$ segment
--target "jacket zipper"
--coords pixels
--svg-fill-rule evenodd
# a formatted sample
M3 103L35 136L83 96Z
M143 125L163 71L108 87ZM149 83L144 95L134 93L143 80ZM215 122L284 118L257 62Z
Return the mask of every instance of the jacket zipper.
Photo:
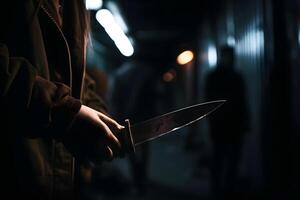
M68 54L69 65L70 77L70 85L71 95L72 93L72 72L71 59L71 55L69 46L67 40L62 31L60 27L57 23L55 19L54 18L42 4L41 6L42 10L43 10L55 25L59 31L65 43ZM75 169L75 159L73 156L71 161L72 163L71 173L72 183L74 183ZM82 81L81 88L83 87L83 83ZM83 78L85 76L82 76L82 80ZM72 187L74 187L73 184Z
M72 95L72 72L71 59L71 55L70 50L66 37L65 38L64 34L54 18L49 12L42 4L41 6L42 10L43 10L55 25L60 33L63 39L66 46L66 47L68 54L69 67L70 79L70 83L69 81L71 93Z
M81 84L80 96L80 100L81 100L83 99L82 95L83 97L84 83L84 79L86 71L85 69L86 63L86 48L87 50L86 46L86 42L84 45L84 50L83 54L84 52L83 59L83 64L82 62L83 66L82 65L83 69L83 72Z

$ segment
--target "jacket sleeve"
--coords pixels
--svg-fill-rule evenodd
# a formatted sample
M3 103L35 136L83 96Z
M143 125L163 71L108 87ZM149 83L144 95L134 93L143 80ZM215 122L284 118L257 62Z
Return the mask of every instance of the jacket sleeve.
M78 100L70 96L70 88L63 84L49 81L39 76L35 68L24 58L9 57L9 52L6 46L0 43L0 93L1 119L4 119L4 126L16 133L20 133L27 137L50 137L59 138L71 123L81 106L81 102Z
M107 115L108 115L107 107L105 102L101 96L97 91L96 87L96 81L87 73L85 73L84 83L83 98L83 104L84 104L94 109Z

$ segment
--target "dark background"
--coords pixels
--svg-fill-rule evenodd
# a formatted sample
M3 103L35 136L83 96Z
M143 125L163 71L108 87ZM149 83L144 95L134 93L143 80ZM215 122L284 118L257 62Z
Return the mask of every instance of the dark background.
M204 81L208 73L215 68L214 61L216 51L225 44L234 46L236 54L236 69L241 73L246 84L246 95L250 113L249 122L251 127L246 134L239 164L237 189L238 199L299 199L300 160L299 156L300 116L300 0L294 0L204 0L200 1L192 0L179 1L165 0L106 0L103 5L105 9L111 2L117 6L129 29L127 34L134 42L134 55L130 57L123 57L95 18L96 11L91 11L91 45L88 58L89 67L93 66L106 74L107 91L104 95L112 115L121 122L128 116L134 123L178 108L205 101L204 90ZM192 126L150 142L146 146L137 149L137 155L143 164L138 165L145 171L136 176L141 176L139 183L143 185L141 194L133 176L129 159L117 160L96 168L92 185L88 193L89 198L104 199L210 199L210 176L211 144L208 125L205 119ZM183 66L176 64L176 57L184 50L193 50L195 57L193 61ZM115 83L121 73L123 79L123 97L114 97ZM146 67L130 71L125 69L127 65L148 66L150 70ZM171 80L164 79L164 75L169 72L173 75ZM133 106L126 108L134 95Z

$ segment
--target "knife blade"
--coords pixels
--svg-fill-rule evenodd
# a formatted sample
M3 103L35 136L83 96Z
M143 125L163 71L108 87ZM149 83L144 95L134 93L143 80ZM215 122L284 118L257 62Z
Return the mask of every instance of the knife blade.
M179 129L189 125L205 117L217 109L227 101L225 100L217 100L194 105L177 110L158 116L140 123L131 125L129 119L125 119L125 131L122 135L122 141L124 148L126 152L135 152L135 146L139 145L145 142L152 140Z

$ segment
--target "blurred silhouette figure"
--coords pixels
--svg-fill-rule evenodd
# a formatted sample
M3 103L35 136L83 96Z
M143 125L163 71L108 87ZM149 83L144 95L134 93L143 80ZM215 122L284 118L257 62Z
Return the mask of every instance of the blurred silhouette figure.
M119 69L114 77L110 102L112 102L113 113L115 113L115 116L120 122L129 117L131 124L143 121L155 115L155 84L156 76L154 68L143 58L137 58L132 61L126 63ZM134 181L134 186L138 195L146 195L148 178L147 171L149 150L149 146L146 143L137 147L135 155L129 155L130 162L130 166Z
M234 69L235 59L234 50L232 47L224 46L220 49L219 60L217 68L207 76L205 91L207 100L224 99L228 101L216 112L209 117L210 133L213 146L212 175L212 197L215 199L231 199L235 191L236 182L238 173L238 168L242 149L243 137L248 128L248 114L246 104L245 89L244 82L241 75Z

